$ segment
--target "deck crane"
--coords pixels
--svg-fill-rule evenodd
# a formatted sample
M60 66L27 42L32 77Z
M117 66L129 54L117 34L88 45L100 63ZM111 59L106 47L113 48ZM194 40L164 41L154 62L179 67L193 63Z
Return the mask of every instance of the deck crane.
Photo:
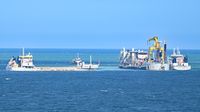
M164 45L164 49L161 45L161 41L160 43L157 36L153 36L155 37L148 39L148 43L152 41L154 41L154 44L153 45L149 47L149 52L148 50L149 55L148 53L149 57L149 60L147 61L152 62L154 61L159 62L163 62L163 64L166 58L166 44ZM153 59L153 54L154 56L153 52L156 51L156 59Z

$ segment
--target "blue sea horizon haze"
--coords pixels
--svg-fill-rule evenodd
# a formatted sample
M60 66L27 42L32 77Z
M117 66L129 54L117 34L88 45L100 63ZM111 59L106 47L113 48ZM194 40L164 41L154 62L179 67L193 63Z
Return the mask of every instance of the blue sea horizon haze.
M99 48L120 48L125 47L129 48L133 47L138 48L146 48L146 43L147 39L153 36L159 36L161 41L166 40L169 48L173 48L178 47L184 49L199 49L200 33L199 28L200 30L200 6L199 8L200 0L194 0L187 1L177 0L169 0L165 1L155 0L102 0L75 0L71 1L65 0L16 0L7 0L5 1L0 1L0 42L1 40L0 48L20 48L24 47L29 48Z

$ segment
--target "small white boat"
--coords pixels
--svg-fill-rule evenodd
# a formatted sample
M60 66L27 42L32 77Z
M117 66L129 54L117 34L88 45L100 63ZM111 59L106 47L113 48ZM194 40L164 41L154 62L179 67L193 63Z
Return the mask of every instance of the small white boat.
M85 64L85 62L82 62L77 65L79 67L81 67L81 69L98 69L100 65L101 64L93 64L92 61L92 57L90 55L90 63L89 64Z
M192 68L188 63L188 58L180 53L179 49L175 49L174 48L173 53L171 56L171 68L174 70L180 70L185 71L193 69Z
M13 57L10 59L6 67L6 70L9 71L38 71L39 69L35 67L35 65L33 63L33 57L29 52L26 56L24 53L24 49L23 47L22 54L23 55L16 57L18 58Z

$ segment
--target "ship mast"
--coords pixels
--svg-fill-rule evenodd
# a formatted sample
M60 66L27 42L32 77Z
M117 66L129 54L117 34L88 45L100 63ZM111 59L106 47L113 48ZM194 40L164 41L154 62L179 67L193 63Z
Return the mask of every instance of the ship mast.
M24 48L22 48L22 56L24 56Z
M90 64L92 64L92 57L90 55Z

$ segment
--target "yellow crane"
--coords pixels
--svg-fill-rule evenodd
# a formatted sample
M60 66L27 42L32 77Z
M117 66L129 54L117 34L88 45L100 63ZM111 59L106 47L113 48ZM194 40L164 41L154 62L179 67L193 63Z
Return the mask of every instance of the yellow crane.
M160 62L164 62L165 58L165 51L163 47L161 47L161 43L158 41L158 37L157 36L153 36L155 37L148 39L148 43L152 41L154 41L154 44L150 47L149 48L149 52L148 50L149 56L149 60L147 61L151 62L155 60L152 60L153 56L153 51L157 51L156 54L156 60ZM161 52L162 55L160 55Z

